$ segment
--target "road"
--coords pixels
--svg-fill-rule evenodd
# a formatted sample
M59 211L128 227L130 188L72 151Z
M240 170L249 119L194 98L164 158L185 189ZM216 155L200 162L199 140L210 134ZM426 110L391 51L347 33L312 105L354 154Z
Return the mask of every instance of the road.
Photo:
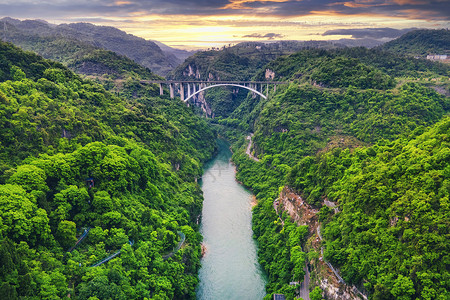
M247 140L249 140L249 143L247 148L246 153L252 160L259 162L259 159L257 157L253 156L251 152L252 142L253 133L251 133L248 137L247 135Z

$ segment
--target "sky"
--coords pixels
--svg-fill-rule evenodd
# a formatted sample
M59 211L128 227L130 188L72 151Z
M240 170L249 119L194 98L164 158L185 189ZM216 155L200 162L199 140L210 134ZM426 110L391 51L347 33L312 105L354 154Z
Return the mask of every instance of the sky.
M272 0L151 0L0 0L0 17L11 17L21 19L41 19L55 24L79 22L88 22L98 25L113 26L132 34L148 39L156 40L177 48L206 48L238 43L244 41L307 40L333 40L343 38L362 38L369 37L381 39L392 38L412 28L450 28L450 0Z

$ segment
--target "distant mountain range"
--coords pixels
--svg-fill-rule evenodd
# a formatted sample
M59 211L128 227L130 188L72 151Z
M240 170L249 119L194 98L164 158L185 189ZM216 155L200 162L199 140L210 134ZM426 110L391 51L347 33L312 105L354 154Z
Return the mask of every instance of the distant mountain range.
M161 43L148 40L132 35L113 27L105 26L98 26L87 23L77 23L54 25L42 20L26 20L22 21L10 18L4 18L0 20L0 36L2 40L10 42L26 50L34 51L46 58L53 59L68 64L78 59L88 50L99 49L103 49L112 51L119 55L125 56L137 63L152 70L156 74L164 76L171 70L181 63L184 59L192 54L191 52L172 48Z

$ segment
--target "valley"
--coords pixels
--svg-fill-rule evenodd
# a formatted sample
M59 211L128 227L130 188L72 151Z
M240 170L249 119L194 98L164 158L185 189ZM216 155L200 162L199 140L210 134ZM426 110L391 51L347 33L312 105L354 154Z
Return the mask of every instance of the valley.
M446 51L449 30L411 31L404 36L374 48L348 47L330 42L305 42L243 43L219 49L189 53L168 48L109 27L78 23L54 26L41 21L22 21L4 18L7 29L0 45L0 299L273 299L282 295L287 299L447 299L450 295L449 251L450 187L450 65L425 59L428 51ZM251 91L235 84L252 81ZM208 88L193 96L203 86Z

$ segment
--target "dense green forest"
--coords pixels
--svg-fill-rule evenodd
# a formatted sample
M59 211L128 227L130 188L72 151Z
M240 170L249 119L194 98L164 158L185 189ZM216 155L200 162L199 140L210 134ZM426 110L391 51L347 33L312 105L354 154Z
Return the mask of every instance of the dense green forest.
M415 30L405 34L399 38L379 46L379 48L396 53L406 54L414 56L426 57L427 55L444 54L450 54L448 45L450 44L450 33L449 29L433 30L421 29L423 30Z
M219 118L213 121L224 135L233 140L234 160L238 168L237 179L252 189L259 201L253 212L253 229L259 244L259 261L268 274L267 299L274 293L284 293L289 300L295 298L295 288L288 283L302 278L305 259L314 269L321 252L311 248L311 240L318 237L300 226L294 225L286 213L276 214L273 203L279 196L281 187L290 186L308 203L319 210L318 216L324 233L324 258L340 269L341 275L348 284L354 284L369 295L369 299L445 299L449 296L448 275L448 221L450 214L448 207L448 146L450 99L434 91L427 78L439 78L433 85L447 86L449 66L393 55L391 60L382 59L387 53L376 49L353 48L324 51L309 49L270 62L255 78L261 80L266 68L272 69L277 80L292 80L292 84L281 87L266 101L247 97L228 118ZM244 138L247 132L254 132L252 153L260 159L257 163L244 152L247 145ZM340 213L335 213L322 203L325 199L338 203ZM317 288L310 294L315 299L320 299L321 290ZM311 290L319 283L315 274Z
M265 66L275 73L275 78L281 81L294 78L304 82L312 83L314 81L324 84L331 87L341 87L351 85L362 88L370 88L383 89L391 87L392 83L387 76L412 78L448 76L450 71L450 66L423 59L418 59L407 56L402 53L393 53L379 49L369 49L362 47L326 50L320 49L309 49L301 51L289 56L281 57ZM259 80L264 80L265 70L261 70L256 74L255 78ZM347 80L342 82L340 80Z
M201 237L198 232L197 218L202 208L202 193L195 179L201 176L203 162L211 156L215 148L215 136L205 121L194 115L191 109L173 99L132 94L132 86L124 90L122 98L108 92L100 85L81 78L62 65L21 50L9 44L0 43L0 129L1 133L0 200L2 208L0 218L0 299L144 299L194 299L198 277ZM89 234L72 252L66 252L89 227ZM91 266L120 250L121 255L98 267ZM187 237L178 253L171 252L180 241L182 233Z
M415 138L395 140L391 142L380 142L371 147L354 149L355 151L336 149L320 156L304 158L293 168L288 176L288 184L294 187L310 201L318 201L317 196L324 197L332 201L338 201L342 211L326 220L324 232L326 250L324 256L331 262L341 267L341 275L348 283L357 283L364 282L364 287L371 292L373 299L447 299L450 295L449 253L450 247L448 240L450 236L449 225L450 210L448 203L450 192L450 119L448 117Z
M232 47L196 53L170 75L175 79L222 80L266 80L267 69L273 72L274 80L291 82L276 89L268 99L254 98L242 89L210 89L205 96L216 118L207 121L195 115L195 109L167 96L159 96L159 86L140 83L140 79L160 78L149 70L117 54L69 39L70 33L64 39L49 37L30 46L34 50L53 44L51 54L77 72L103 77L92 81L75 74L67 67L0 41L0 263L0 299L193 299L198 281L201 236L198 232L198 220L202 206L202 193L197 183L202 173L202 165L215 151L215 130L231 141L239 181L251 188L259 201L253 211L253 229L258 245L259 262L268 275L267 300L278 292L293 300L297 295L297 287L288 283L303 280L305 261L312 268L310 299L322 299L317 264L325 260L336 267L347 284L356 286L372 299L446 299L450 297L449 258L450 130L449 65L403 56L414 52L417 42L397 51L386 49L345 48L326 42L243 43ZM286 212L276 212L274 203L287 185L316 210L324 241L318 241L315 228L294 222ZM248 133L253 133L251 153L260 159L255 161L245 153ZM60 27L67 34L70 30L87 31L89 24ZM429 38L445 40L441 32L435 31ZM325 200L337 203L336 212L324 204ZM99 266L93 265L113 255L114 259ZM41 30L49 30L44 23L38 21Z

